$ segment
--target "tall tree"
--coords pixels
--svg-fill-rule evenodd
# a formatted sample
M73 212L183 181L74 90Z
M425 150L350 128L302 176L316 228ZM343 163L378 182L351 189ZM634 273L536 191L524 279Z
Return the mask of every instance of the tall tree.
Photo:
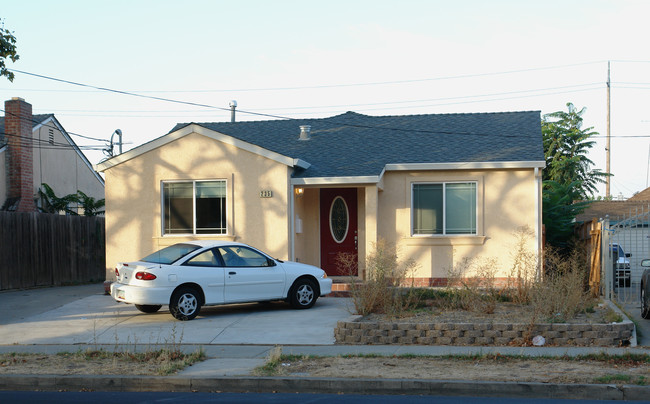
M16 62L19 58L19 55L17 54L16 39L12 32L4 28L4 22L0 19L0 76L5 76L8 80L13 82L14 77L14 73L7 70L5 61L8 57L12 62Z
M566 186L572 200L588 199L595 194L599 183L604 183L608 174L596 169L592 169L593 163L587 156L588 152L596 143L589 138L599 134L591 127L582 129L583 120L582 116L586 109L577 110L570 101L567 105L568 111L558 111L544 115L542 122L542 127L544 150L546 161L546 166L543 179L547 181L554 181L561 185Z

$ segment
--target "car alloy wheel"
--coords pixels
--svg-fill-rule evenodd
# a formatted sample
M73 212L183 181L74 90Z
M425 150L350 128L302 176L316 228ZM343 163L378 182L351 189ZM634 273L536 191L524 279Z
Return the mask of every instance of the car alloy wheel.
M170 302L170 313L177 319L183 321L190 320L196 317L200 310L201 305L199 296L195 289L189 288L181 288L174 293Z
M313 306L317 298L316 293L316 288L313 282L308 279L304 278L296 281L292 288L291 297L291 304L294 308L303 309L309 308Z

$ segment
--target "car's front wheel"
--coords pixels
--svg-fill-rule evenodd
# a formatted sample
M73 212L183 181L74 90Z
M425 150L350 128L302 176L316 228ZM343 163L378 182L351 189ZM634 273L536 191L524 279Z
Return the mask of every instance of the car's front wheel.
M140 312L147 313L154 313L158 311L159 311L162 306L163 305L142 305L136 304L135 306Z
M178 320L185 321L194 319L199 313L201 306L201 302L199 294L194 288L184 287L175 291L170 301L169 308L172 315Z
M648 301L649 296L646 294L646 290L645 289L649 286L647 285L642 285L641 290L641 316L645 319L650 319L650 305Z
M292 307L298 309L306 309L312 307L315 303L318 297L316 292L317 290L314 282L309 279L303 278L295 282L290 291L290 295L289 300Z

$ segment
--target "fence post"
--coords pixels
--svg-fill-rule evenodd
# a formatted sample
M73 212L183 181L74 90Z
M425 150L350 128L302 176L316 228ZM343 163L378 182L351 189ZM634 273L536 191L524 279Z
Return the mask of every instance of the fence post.
M607 216L603 221L601 226L602 232L602 238L601 249L602 253L601 274L601 279L604 279L603 292L605 299L610 300L612 299L613 285L613 273L612 269L613 267L612 250L610 247L611 242L610 241L611 233L609 216Z

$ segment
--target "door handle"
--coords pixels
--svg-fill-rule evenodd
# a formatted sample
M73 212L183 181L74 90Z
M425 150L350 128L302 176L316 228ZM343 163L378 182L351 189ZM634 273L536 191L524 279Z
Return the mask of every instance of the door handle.
M230 270L229 275L236 275L236 272L235 271L231 271Z

